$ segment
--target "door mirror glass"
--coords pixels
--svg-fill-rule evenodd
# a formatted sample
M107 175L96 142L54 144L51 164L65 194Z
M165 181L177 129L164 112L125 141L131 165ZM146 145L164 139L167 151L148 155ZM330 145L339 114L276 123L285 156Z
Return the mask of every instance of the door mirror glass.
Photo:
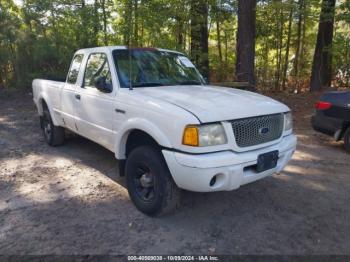
M112 91L111 84L107 83L106 78L105 76L101 76L99 77L95 80L94 86L97 87L95 88L102 92L107 93L113 92Z

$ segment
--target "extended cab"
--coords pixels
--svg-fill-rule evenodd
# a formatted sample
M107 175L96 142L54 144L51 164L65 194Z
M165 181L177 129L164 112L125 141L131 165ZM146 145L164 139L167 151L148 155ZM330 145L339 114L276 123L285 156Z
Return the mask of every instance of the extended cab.
M137 48L131 49L116 46L77 50L74 56L65 82L60 82L37 79L33 81L34 100L39 113L44 136L48 144L54 146L61 145L64 141L66 129L92 140L113 152L120 163L122 175L126 175L127 189L132 200L138 209L149 215L157 215L173 209L178 204L180 189L202 192L233 190L243 185L273 174L282 170L291 158L296 147L296 139L292 131L292 116L288 107L270 98L254 93L231 88L208 86L195 67L186 56L178 52L152 48Z

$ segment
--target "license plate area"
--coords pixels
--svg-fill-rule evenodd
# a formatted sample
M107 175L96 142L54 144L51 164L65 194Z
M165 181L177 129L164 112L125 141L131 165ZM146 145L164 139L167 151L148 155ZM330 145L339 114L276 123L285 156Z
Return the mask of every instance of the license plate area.
M258 173L263 172L270 169L275 168L277 165L278 158L279 152L280 151L276 150L274 151L262 154L259 155L257 161L256 170Z

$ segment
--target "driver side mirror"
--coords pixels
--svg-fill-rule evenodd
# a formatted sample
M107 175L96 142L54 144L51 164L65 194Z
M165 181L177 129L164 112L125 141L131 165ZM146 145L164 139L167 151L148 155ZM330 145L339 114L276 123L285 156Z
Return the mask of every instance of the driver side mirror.
M96 79L95 84L94 86L100 91L104 93L110 93L112 92L112 88L110 83L109 85L106 81L106 77L105 76L101 76Z

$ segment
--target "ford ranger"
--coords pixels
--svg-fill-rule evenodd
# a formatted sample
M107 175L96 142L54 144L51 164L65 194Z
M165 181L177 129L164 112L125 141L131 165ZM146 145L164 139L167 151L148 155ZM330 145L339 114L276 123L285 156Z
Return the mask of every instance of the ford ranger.
M139 210L149 215L158 215L171 211L177 206L181 189L200 192L227 191L237 189L241 186L281 171L292 157L296 147L296 138L292 131L292 117L289 107L270 98L251 92L230 88L212 86L208 85L191 61L182 53L168 50L152 48L129 48L121 46L82 49L75 53L65 82L36 79L33 82L33 94L45 140L51 146L63 145L65 138L65 130L70 130L99 144L113 152L118 160L122 175L126 175L126 183L130 198Z

